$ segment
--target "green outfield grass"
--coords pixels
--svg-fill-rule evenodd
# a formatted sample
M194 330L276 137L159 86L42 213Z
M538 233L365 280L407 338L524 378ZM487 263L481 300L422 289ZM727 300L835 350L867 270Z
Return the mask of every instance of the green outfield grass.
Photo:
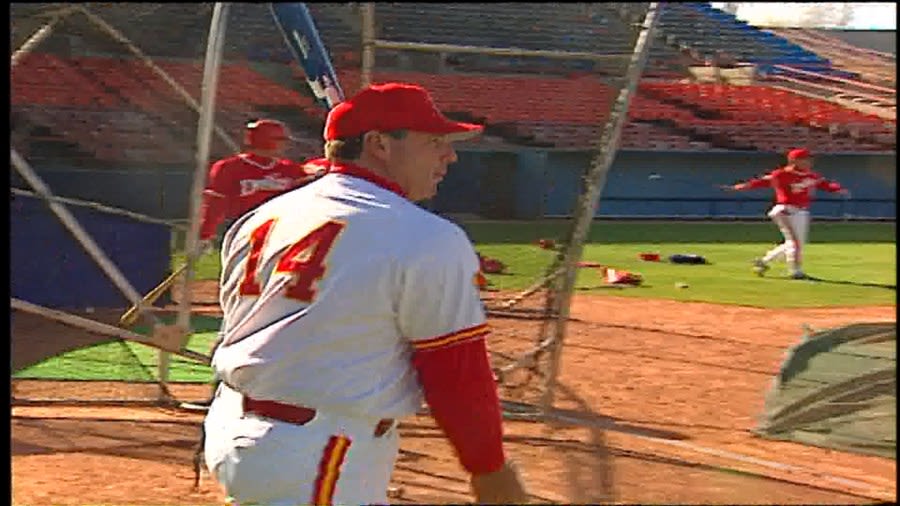
M787 280L783 264L776 264L765 278L758 278L750 271L750 261L763 253L780 239L778 231L770 223L696 223L598 222L593 225L583 259L641 273L645 278L644 286L619 290L603 289L597 269L582 269L578 279L579 293L599 293L635 297L648 297L770 307L796 307L895 304L896 250L895 224L837 223L814 223L806 263L808 273L826 281L816 282ZM499 289L519 289L530 286L544 271L555 253L537 247L534 243L539 238L559 239L565 231L565 222L537 222L497 223L480 222L462 224L481 253L501 260L508 265L508 274L488 276ZM155 376L158 356L157 350L135 343L116 341L70 352L16 373L15 378L149 381ZM218 330L218 318L195 316L191 325L197 332L190 341L189 348L202 353L208 352ZM209 382L212 378L210 368L173 356L171 382ZM697 266L644 262L637 258L640 252L658 252L664 257L677 253L693 253L705 256L713 264ZM219 271L218 253L211 253L202 258L198 266L198 279L216 279ZM676 288L675 283L688 283L687 289ZM181 257L173 259L173 266L182 265Z
M14 373L12 377L20 379L79 380L145 382L156 381L159 351L155 348L129 341L115 340L65 353ZM208 354L216 338L220 323L220 318L194 315L191 324L195 332L190 338L187 348L200 353ZM211 382L213 373L209 367L172 354L170 365L170 381L196 383ZM135 331L147 335L150 331L145 327L136 327Z
M811 243L807 249L803 267L820 282L788 280L785 263L774 263L764 279L752 274L750 262L763 254L781 239L778 230L770 223L639 223L606 222L593 225L582 259L643 274L645 282L641 287L614 291L615 295L746 305L762 307L803 307L888 304L896 303L896 261L896 236L894 224L876 223L814 223L810 231ZM536 226L525 223L499 225L489 224L470 224L465 226L480 253L502 260L510 266L510 275L488 276L499 289L520 289L537 277L552 255L531 244L536 238L558 238L563 224L542 223ZM703 254L713 265L682 265L641 261L638 256L641 252L657 252L664 258L677 253ZM577 281L578 289L590 292L603 285L597 269L582 268ZM689 288L677 288L676 283L686 283Z
M779 231L769 222L740 223L672 222L597 222L592 226L582 259L643 274L645 282L642 287L612 291L603 287L597 269L582 269L577 280L580 292L596 292L635 297L649 297L768 307L806 307L846 305L895 304L896 267L896 232L894 223L813 223L810 233L811 242L806 251L805 268L809 274L823 280L819 282L789 280L783 263L775 263L765 278L757 278L750 270L751 259L762 255L780 239ZM525 288L539 278L553 257L553 252L540 249L533 242L540 238L559 239L564 233L566 222L478 222L462 224L480 253L502 260L509 267L506 274L488 276L495 288L513 290ZM703 254L713 265L699 266L644 262L637 258L640 252L659 252L664 258L676 253ZM198 267L198 279L216 279L219 271L218 254L212 253L202 258ZM689 288L677 288L675 283L686 283ZM180 265L184 258L176 258L173 265Z

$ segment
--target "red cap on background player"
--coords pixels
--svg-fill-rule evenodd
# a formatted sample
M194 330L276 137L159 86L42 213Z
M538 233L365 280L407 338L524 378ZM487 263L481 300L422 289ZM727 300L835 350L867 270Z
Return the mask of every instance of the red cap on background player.
M323 137L327 141L358 136L370 131L385 131L406 130L451 136L453 140L464 140L478 135L484 129L480 125L458 122L451 120L443 115L434 104L429 93L423 88L417 85L396 83L368 86L351 98L335 106L327 116Z
M794 149L789 152L787 156L788 161L792 161L804 159L807 159L811 157L810 151L804 148L797 148L799 149Z
M278 149L279 144L290 139L287 128L282 122L268 119L261 119L247 123L245 133L245 145L253 149L266 150L268 151Z

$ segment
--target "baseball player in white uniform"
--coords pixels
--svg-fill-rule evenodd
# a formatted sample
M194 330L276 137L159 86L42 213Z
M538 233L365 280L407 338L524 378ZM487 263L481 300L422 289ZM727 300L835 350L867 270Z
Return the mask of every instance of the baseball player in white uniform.
M776 169L759 178L755 178L732 186L732 190L739 191L769 187L773 189L775 194L775 204L767 214L779 228L785 240L767 252L765 256L754 260L753 268L757 275L763 276L769 268L769 264L779 258L784 258L789 266L791 279L809 279L803 268L803 254L809 234L810 218L809 209L816 189L849 195L849 192L838 183L827 179L812 170L813 164L812 155L807 149L799 148L790 151L787 156L788 162L785 166Z
M386 492L398 452L397 420L415 414L424 399L455 449L461 465L470 475L473 494L479 503L528 501L518 474L506 458L502 446L502 415L484 340L489 332L476 284L480 266L472 246L460 228L412 203L432 197L449 164L457 159L450 142L479 134L481 126L450 121L437 110L426 91L418 86L394 83L370 86L330 111L325 127L325 155L331 162L329 173L313 183L274 198L240 218L225 235L222 251L221 299L224 339L213 355L213 366L222 383L205 420L205 462L235 505L350 504L387 503Z

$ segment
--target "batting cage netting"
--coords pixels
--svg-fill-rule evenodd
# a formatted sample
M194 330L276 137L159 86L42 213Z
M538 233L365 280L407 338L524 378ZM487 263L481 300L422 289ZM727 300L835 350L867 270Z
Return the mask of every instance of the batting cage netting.
M175 393L173 382L208 383L207 354L218 324L208 318L194 318L190 323L195 335L185 344L161 331L176 320L173 312L150 311L127 325L121 324L122 314L165 280L172 270L172 251L183 251L190 218L193 174L199 166L238 150L244 123L259 116L277 117L279 109L294 110L302 101L299 95L246 68L246 59L233 57L243 52L241 30L271 33L267 5L254 6L256 22L266 30L246 25L239 16L232 17L233 37L221 52L233 56L223 67L215 97L215 121L204 137L199 121L202 108L201 87L213 20L213 4L86 4L15 4L11 6L12 129L13 363L17 402L46 400L151 402L206 398L208 386ZM194 302L215 305L215 290L205 292ZM302 157L309 148L298 143L290 155ZM163 292L156 301L158 309L172 300ZM251 93L266 99L248 99Z
M567 233L561 237L542 236L539 223L532 228L531 249L522 249L519 255L491 258L491 241L479 242L476 223L468 225L486 273L495 272L493 291L486 291L485 303L493 331L490 350L508 417L538 419L553 407L555 381L582 248L608 170L618 147L630 100L648 57L656 19L656 4L553 4L553 19L517 15L509 4L479 4L480 18L474 18L465 4L377 3L360 6L362 40L360 76L350 70L340 77L344 83L398 81L416 82L432 90L439 108L457 119L486 124L485 134L467 148L492 152L480 181L469 181L484 201L485 214L498 213L496 193L509 185L516 162L508 138L516 138L520 145L560 148L594 145L597 155L583 173L578 200L565 218ZM554 40L545 34L559 33L559 27L612 16L622 22L607 25L611 33L570 32L564 40ZM532 270L541 273L522 287L504 283L502 274ZM551 187L534 198L545 202ZM420 23L423 12L428 12L431 23ZM490 38L483 38L487 24L492 25ZM459 40L478 41L471 45L459 45Z
M263 117L284 121L296 140L286 155L296 161L321 155L324 114L274 21L268 4L85 3L11 5L12 74L13 360L16 401L74 400L193 401L208 396L211 376L205 363L218 328L215 254L192 261L183 281L154 292L184 261L186 250L191 250L198 196L197 176L210 162L237 151L245 123ZM552 4L556 16L536 18L508 4L479 4L476 18L467 4L312 4L308 5L346 95L368 83L400 81L425 85L447 117L485 124L485 135L458 146L457 174L478 174L445 181L444 186L466 185L467 192L443 191L426 205L459 223L472 237L482 261L484 298L493 330L491 354L509 417L538 417L553 405L554 386L583 244L627 117L628 104L648 59L676 61L654 38L656 4ZM491 248L504 238L479 236L481 223L509 219L513 177L521 147L583 150L592 145L596 153L579 182L579 199L560 213L545 208L552 186L533 196L536 217L556 216L567 232L535 222L517 250ZM478 216L460 214L442 193L475 200ZM156 306L129 325L122 325L123 312L141 302ZM591 22L593 32L573 31L559 39L559 26L614 18L614 23ZM192 334L186 342L168 334L169 326L188 317ZM53 272L15 271L17 263L53 265ZM538 176L547 170L536 154L529 164Z

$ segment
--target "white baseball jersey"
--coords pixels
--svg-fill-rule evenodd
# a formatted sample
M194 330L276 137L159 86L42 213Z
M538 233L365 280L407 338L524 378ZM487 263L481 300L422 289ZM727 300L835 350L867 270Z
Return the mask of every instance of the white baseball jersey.
M242 217L228 231L223 241L220 301L224 311L223 342L214 353L213 368L226 384L248 396L374 419L403 417L416 413L423 397L410 359L414 349L431 349L482 337L488 332L475 278L480 267L471 243L459 227L414 205L373 178L331 173L315 182L275 198Z

